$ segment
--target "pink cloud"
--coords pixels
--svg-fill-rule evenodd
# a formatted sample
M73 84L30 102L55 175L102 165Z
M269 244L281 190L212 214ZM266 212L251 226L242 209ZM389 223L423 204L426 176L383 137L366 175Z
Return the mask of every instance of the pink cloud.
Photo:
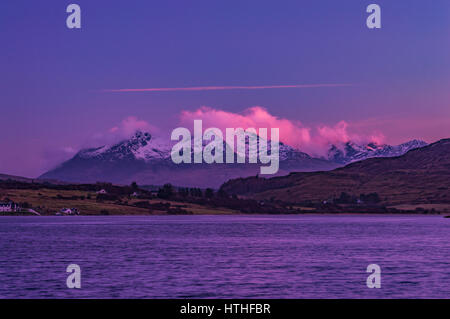
M137 131L148 132L152 134L159 134L160 130L156 126L152 125L146 121L138 118L135 116L129 116L124 118L120 123L110 128L106 131L97 133L92 137L87 144L83 145L83 147L97 147L100 145L110 145L129 138Z
M279 128L280 132L280 140L285 143L313 155L323 155L331 144L341 144L349 141L362 142L374 142L381 143L383 139L382 134L366 134L353 132L351 128L352 125L345 121L341 121L332 126L326 125L319 125L315 127L310 127L303 125L300 121L296 121L275 116L271 114L263 107L256 106L248 109L241 113L237 113L229 112L208 107L202 107L194 111L182 111L180 115L180 120L183 126L190 127L195 119L199 119L203 120L204 128L211 127L217 127L223 131L227 128L236 128L240 127L245 129L251 127L256 129L261 128Z
M217 127L225 132L225 128L262 128L280 128L280 139L289 144L308 142L310 141L310 136L309 129L302 126L300 122L296 122L285 119L279 118L270 114L267 110L261 107L252 107L244 111L242 114L229 112L206 107L202 107L194 111L182 111L181 116L181 123L184 125L192 124L194 119L202 119L204 127Z
M144 120L139 120L136 116L130 116L122 120L120 124L109 129L109 133L115 134L121 138L125 138L129 137L137 131L139 130L142 131L154 132L158 129Z
M344 143L350 140L350 137L348 133L348 123L344 121L340 121L334 126L333 127L327 126L322 125L317 128L318 136L319 138L323 140L323 143L327 143L327 142L335 144L338 143Z
M450 126L450 116L441 116L439 117L427 115L420 116L422 117L404 116L400 118L382 117L365 119L356 123L351 127L357 131L364 130L381 131L386 134L386 138L381 140L389 144L396 144L403 143L408 140L415 139L421 139L431 143L443 138L449 138L450 134L445 134ZM376 140L377 136L374 137Z

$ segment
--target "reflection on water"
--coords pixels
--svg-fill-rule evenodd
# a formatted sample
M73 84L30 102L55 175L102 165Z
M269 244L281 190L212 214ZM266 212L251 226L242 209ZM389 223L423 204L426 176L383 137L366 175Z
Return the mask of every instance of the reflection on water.
M450 220L437 216L180 216L18 217L0 217L0 297L5 298L269 298L369 298L450 297ZM382 289L367 289L366 284L366 266L373 263L380 265L382 270ZM81 266L82 289L70 289L66 287L66 268L71 262Z

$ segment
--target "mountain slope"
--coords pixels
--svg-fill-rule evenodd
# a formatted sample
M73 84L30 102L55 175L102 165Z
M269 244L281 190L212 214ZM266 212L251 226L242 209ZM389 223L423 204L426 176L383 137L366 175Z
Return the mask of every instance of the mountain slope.
M450 139L445 139L424 147L412 150L399 157L381 158L373 158L353 163L329 172L301 173L294 173L284 177L277 177L268 179L262 178L255 178L239 179L228 182L222 186L223 190L231 194L245 195L252 198L281 200L294 203L309 200L318 202L339 196L341 192L357 195L377 192L385 203L397 204L436 203L450 203Z
M55 185L64 184L66 183L57 180L51 179L36 179L19 176L3 174L0 174L0 181L8 181L26 183L50 183Z
M261 164L174 164L170 157L171 145L150 135L139 131L129 139L111 146L104 146L81 150L73 158L39 177L41 179L56 179L69 182L78 182L93 183L99 181L121 184L128 184L135 181L139 184L147 184L158 185L169 183L179 186L202 187L210 187L217 188L230 179L241 177L252 176L259 174ZM317 159L280 142L280 169L277 175L286 175L293 171L307 171L330 170L340 165L323 159Z
M0 181L8 181L6 180L15 181L29 183L31 183L35 181L34 179L26 178L27 177L16 176L12 175L0 174Z
M363 145L359 145L352 142L348 142L339 147L332 145L327 154L327 159L340 164L346 164L374 157L391 157L400 156L413 149L424 147L427 143L420 140L413 140L396 146L386 145L387 144L380 145L373 143Z

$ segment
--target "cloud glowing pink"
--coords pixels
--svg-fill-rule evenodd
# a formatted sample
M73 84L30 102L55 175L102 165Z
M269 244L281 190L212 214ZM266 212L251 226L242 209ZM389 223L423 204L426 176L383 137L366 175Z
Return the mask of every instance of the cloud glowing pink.
M180 120L181 124L187 126L192 125L193 121L197 119L202 119L205 127L217 127L223 131L228 127L241 128L245 129L250 128L279 128L280 132L280 140L289 145L300 149L312 155L324 155L331 144L335 144L339 145L348 141L363 142L376 141L381 143L382 137L362 133L350 132L349 126L354 126L342 120L333 126L321 125L310 127L305 126L301 122L275 116L271 114L263 107L256 106L247 109L241 113L235 113L208 107L202 107L193 111L182 111L180 115Z

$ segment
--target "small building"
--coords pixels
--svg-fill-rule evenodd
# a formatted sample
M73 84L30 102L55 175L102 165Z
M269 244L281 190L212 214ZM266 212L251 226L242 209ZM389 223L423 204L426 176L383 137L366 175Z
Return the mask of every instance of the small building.
M20 206L17 204L11 201L12 202L0 202L0 212L16 212L21 210Z
M158 190L151 190L150 193L152 197L158 197Z
M131 195L131 197L138 197L139 195L139 193L135 192L134 191Z
M80 215L80 211L79 213L78 209L74 208L64 208L60 210L57 214L58 215Z
M107 194L107 191L104 189L100 189L102 190L95 192L98 194Z

